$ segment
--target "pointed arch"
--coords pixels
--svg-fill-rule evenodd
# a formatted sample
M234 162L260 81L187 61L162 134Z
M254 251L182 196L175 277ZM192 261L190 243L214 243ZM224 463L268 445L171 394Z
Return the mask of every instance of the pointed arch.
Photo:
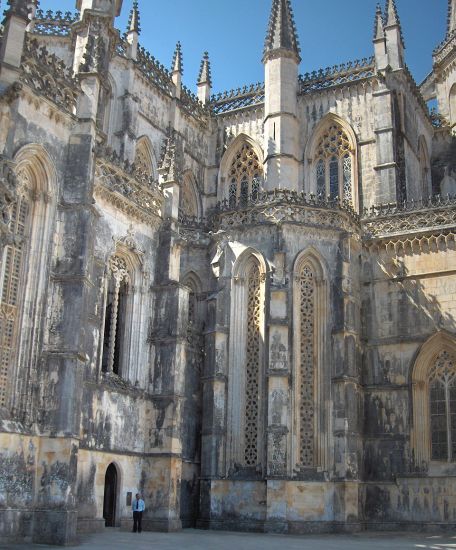
M310 248L297 255L293 269L293 284L294 374L295 384L293 394L293 446L292 451L293 463L298 471L310 468L327 470L329 466L330 415L325 409L326 404L330 402L327 380L331 377L327 359L327 331L326 322L329 302L327 270L326 263L320 253L315 248Z
M143 285L142 260L141 252L130 237L115 241L115 249L107 261L104 286L104 302L100 343L99 361L101 370L106 373L113 373L134 383L140 379L139 353L141 328L141 292L137 292Z
M200 317L199 313L199 296L201 292L202 287L200 278L198 276L194 271L190 271L183 277L182 282L184 286L188 287L189 291L188 302L188 320L190 325L196 326Z
M246 134L241 133L231 143L222 158L220 166L218 186L218 199L221 201L231 199L231 202L236 202L247 196L256 194L262 189L264 173L264 158L263 151L259 144L252 138Z
M0 282L0 407L14 407L19 410L26 406L31 374L37 365L38 357L37 351L41 330L41 324L44 316L42 295L45 295L49 270L49 258L55 221L56 205L56 186L57 178L54 164L47 150L40 144L29 144L19 149L14 158L15 171L18 182L17 193L18 197L12 208L10 219L10 230L15 237L3 250L1 259Z
M456 427L451 425L456 412L449 409L452 405L448 398L448 393L456 392L456 340L455 336L445 331L440 331L429 338L420 348L411 371L412 410L413 422L411 433L411 446L414 454L415 462L418 467L424 466L432 460L451 462L456 461L456 441L452 443L452 431L456 431ZM443 394L440 406L441 411L445 409L442 420L438 418L438 412L433 405L434 399L439 399L439 394ZM444 432L438 428L444 423L448 437L447 441L436 441L435 437L439 438L439 434ZM444 449L436 450L436 446L443 445ZM443 383L435 385L439 380ZM442 456L446 451L446 457Z
M306 191L322 197L330 196L334 198L338 197L342 201L349 203L355 210L359 210L358 169L358 151L356 135L351 125L337 114L329 113L317 124L307 145L305 153L305 181L307 185Z
M179 204L180 215L189 218L200 219L202 210L200 195L195 177L191 170L186 170L183 175Z
M240 255L233 266L231 292L230 336L229 334L228 424L229 429L228 446L227 475L231 469L238 467L255 475L265 468L264 443L265 387L264 365L265 349L265 292L267 265L262 254L251 248L247 248Z
M152 144L150 140L147 136L144 135L137 139L136 146L134 164L137 170L142 173L156 180L156 162Z

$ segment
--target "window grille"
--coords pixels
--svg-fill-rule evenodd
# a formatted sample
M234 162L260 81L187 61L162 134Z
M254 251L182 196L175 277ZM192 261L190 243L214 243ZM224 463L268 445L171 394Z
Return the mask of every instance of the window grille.
M247 342L246 365L245 404L245 411L244 458L246 466L256 466L259 461L258 443L259 433L259 394L260 382L259 378L260 374L260 328L261 324L260 315L261 287L259 265L253 264L248 273L247 279L248 291L247 316Z
M13 237L10 244L4 248L0 285L1 291L0 316L0 406L7 406L8 385L15 353L19 319L21 276L26 258L27 248L26 238L30 221L30 215L31 207L25 177L20 175L22 186L19 197L11 210L10 229Z
M142 139L137 144L134 164L137 170L137 171L148 176L153 176L153 167L150 155L146 145Z
M300 454L300 465L304 467L312 467L314 463L314 375L315 304L315 276L310 266L304 266L301 271L299 280L300 284L300 378L300 406L299 410L300 418L300 442L299 446Z

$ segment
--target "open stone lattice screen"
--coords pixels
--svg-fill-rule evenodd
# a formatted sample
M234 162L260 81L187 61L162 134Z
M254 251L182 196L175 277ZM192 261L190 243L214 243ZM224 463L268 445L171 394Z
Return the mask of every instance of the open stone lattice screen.
M253 264L248 274L247 335L246 376L245 403L245 436L244 458L246 466L256 466L258 463L258 442L259 428L258 424L259 416L259 371L260 349L260 300L261 296L260 273L258 265Z
M314 321L315 281L314 274L310 266L304 266L300 275L300 380L300 465L306 467L311 467L314 463Z
M10 223L10 228L12 235L11 243L4 250L0 284L1 292L0 321L0 406L6 406L6 401L10 366L14 357L17 326L19 315L19 308L18 308L20 279L26 250L26 233L29 222L30 202L28 195L27 177L23 174L19 174L19 179L22 184L21 192L17 201L12 208Z

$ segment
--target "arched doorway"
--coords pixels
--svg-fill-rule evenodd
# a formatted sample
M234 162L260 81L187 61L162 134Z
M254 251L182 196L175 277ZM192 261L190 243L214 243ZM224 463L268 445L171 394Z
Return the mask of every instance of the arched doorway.
M110 464L106 471L105 480L104 496L103 515L106 527L115 527L116 512L117 489L118 477L117 470L114 464Z

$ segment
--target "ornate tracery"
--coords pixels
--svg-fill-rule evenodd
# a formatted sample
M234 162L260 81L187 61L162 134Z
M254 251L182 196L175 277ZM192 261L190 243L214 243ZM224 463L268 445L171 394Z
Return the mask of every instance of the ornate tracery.
M5 406L7 402L7 394L10 372L14 358L20 313L19 308L20 286L21 275L27 254L27 238L29 230L31 209L30 188L30 182L26 171L18 173L18 180L20 184L18 191L18 198L12 208L10 221L9 225L12 237L9 244L4 249L0 285L1 292L0 315L0 406Z
M180 203L179 207L181 215L182 215L188 218L196 218L198 215L198 203L191 177L187 176L188 177L184 177L180 195Z
M125 328L126 303L129 291L130 277L126 260L122 257L115 255L110 259L109 266L109 282L107 292L105 312L105 323L103 347L102 368L104 372L111 372L121 375L123 344Z
M430 373L429 382L430 421L431 437L431 459L442 461L456 461L456 371L454 358L444 351L439 354L439 355Z
M259 431L259 423L260 359L261 313L260 309L261 297L261 290L260 271L257 263L253 263L247 274L247 286L248 290L247 297L247 338L245 388L245 420L244 443L244 458L246 466L256 466L259 461L258 443Z
M144 138L138 142L136 148L136 152L135 157L134 164L138 172L139 172L148 176L153 176L153 165L150 153L146 143L146 139Z
M230 205L234 205L238 203L246 203L249 198L255 200L260 190L263 177L263 168L256 152L250 143L245 142L241 147L233 159L228 175L229 188L228 191L228 197Z
M313 162L317 195L323 197L340 198L353 204L354 152L351 145L349 137L342 127L335 123L331 123L321 135L318 141Z
M314 360L315 348L314 344L315 336L315 275L310 265L304 265L299 275L300 303L299 307L300 321L300 341L299 402L300 429L299 434L300 441L299 446L300 465L304 467L314 466Z

